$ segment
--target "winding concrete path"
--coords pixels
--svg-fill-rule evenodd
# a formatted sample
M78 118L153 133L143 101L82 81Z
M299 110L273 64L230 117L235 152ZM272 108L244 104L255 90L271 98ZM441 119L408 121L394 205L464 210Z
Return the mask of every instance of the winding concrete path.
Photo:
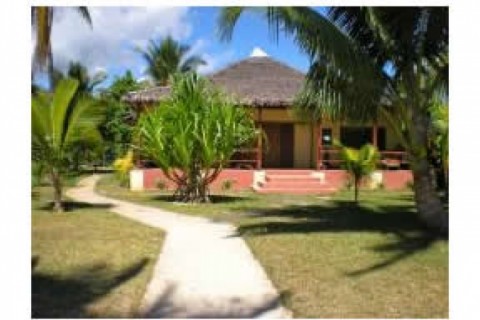
M140 316L156 318L160 317L181 318L251 318L255 317L290 318L292 313L281 305L278 293L259 264L241 237L235 236L235 227L229 224L215 222L203 218L189 216L109 198L95 194L94 187L100 176L94 175L80 181L77 187L68 190L67 195L75 200L97 204L111 204L110 210L123 216L166 231L167 235L162 250L154 268L153 276L147 288L140 310Z

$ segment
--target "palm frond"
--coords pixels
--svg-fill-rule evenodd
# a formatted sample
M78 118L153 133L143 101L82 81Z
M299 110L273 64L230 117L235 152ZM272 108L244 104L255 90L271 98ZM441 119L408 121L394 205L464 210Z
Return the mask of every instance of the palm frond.
M288 35L292 36L302 50L313 60L323 59L328 61L334 66L348 72L354 71L359 64L365 64L363 55L359 55L358 48L352 40L333 23L326 17L313 9L304 7L268 7L264 8L238 7L229 7L222 10L218 22L218 26L220 38L224 40L230 39L234 28L239 18L244 11L251 11L260 12L268 22L270 32L276 37L281 30Z
M75 7L75 9L83 19L83 20L87 22L87 24L91 27L93 27L93 25L90 13L87 7L83 6L78 6L80 7Z
M69 112L70 104L78 88L78 81L73 79L65 79L60 81L57 86L53 96L51 110L52 135L53 145L59 146L63 143L65 136L65 129L68 125L67 116Z
M185 72L193 71L197 70L199 66L208 64L207 63L207 62L199 56L195 55L195 56L188 57L186 60L181 63L180 68L180 72L184 73Z

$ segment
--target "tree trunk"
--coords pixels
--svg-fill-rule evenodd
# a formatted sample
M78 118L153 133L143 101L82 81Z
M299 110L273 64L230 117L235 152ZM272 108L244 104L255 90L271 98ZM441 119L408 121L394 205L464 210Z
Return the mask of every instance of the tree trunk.
M201 203L206 203L210 202L208 184L205 177L203 177L202 172L199 168L193 166L187 174L188 178L182 183L179 183L176 191L175 192L177 200L182 202Z
M52 182L54 190L54 205L53 210L57 212L63 212L64 210L62 202L62 185L60 176L58 172L54 171L52 173Z
M360 179L358 177L354 177L354 200L355 204L358 204L358 198Z
M412 131L412 140L415 150L410 150L411 164L414 181L414 191L417 210L420 217L428 227L433 228L443 233L448 233L448 215L434 187L429 164L427 157L427 130L429 122L428 116L421 113L421 111L412 107L412 118L414 126Z
M448 231L448 214L444 208L443 204L437 194L432 182L429 169L428 162L424 159L418 159L413 161L412 166L414 181L414 186L415 200L418 212L422 220L430 227L437 229L442 232L447 233Z

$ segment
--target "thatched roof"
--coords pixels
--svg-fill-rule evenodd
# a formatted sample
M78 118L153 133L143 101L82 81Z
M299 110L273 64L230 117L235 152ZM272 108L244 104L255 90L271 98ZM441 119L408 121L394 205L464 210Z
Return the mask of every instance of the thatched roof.
M290 67L267 56L253 56L235 63L217 72L207 76L213 83L222 89L227 93L232 95L238 99L241 104L250 106L275 107L282 107L291 106L295 96L302 86L304 79L304 74L297 70ZM147 104L156 102L169 95L169 87L155 87L148 89L129 93L122 99L133 104Z

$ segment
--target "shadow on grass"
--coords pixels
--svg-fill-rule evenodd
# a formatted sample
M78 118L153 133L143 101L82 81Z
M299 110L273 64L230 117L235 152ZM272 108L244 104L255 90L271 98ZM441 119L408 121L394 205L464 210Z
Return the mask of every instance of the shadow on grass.
M301 233L338 232L373 232L393 234L397 238L395 242L368 249L380 252L390 252L394 253L391 258L362 270L355 271L347 275L352 276L357 276L386 267L415 253L429 248L432 244L441 239L446 240L447 236L442 236L434 233L421 223L412 205L377 205L373 208L368 206L356 205L349 201L333 201L326 205L295 205L279 208L261 208L253 209L260 221L238 227L238 235L257 236L277 234ZM267 217L280 218L289 218L285 221L268 221Z
M263 221L259 223L241 226L238 231L242 235L257 235L281 233L337 232L348 232L357 231L393 233L404 231L427 231L419 221L414 211L413 206L401 205L376 206L376 209L360 205L356 205L349 201L340 201L336 200L324 205L294 205L278 208L256 208L250 209L258 217L277 217L292 218L292 220L284 221Z
M246 197L229 195L210 195L210 202L211 204L220 203L230 203L249 200L248 199L250 198ZM163 194L159 195L155 195L150 198L153 200L167 202L179 202L176 197L172 194Z
M148 263L148 259L142 259L135 263L120 271L112 270L107 264L100 264L84 266L77 268L65 276L60 276L34 271L38 266L41 257L35 256L32 259L32 318L83 318L89 316L86 309L87 305L106 295L113 289L139 274ZM109 315L107 316L117 317L122 315Z
M110 204L96 204L84 202L70 201L63 201L64 211L69 212L82 209L108 209L112 207L112 205ZM38 207L38 209L42 210L51 211L53 210L54 205L55 204L51 201L47 203Z
M395 234L397 238L394 242L373 247L372 250L378 252L391 252L395 254L392 257L386 260L363 269L358 270L351 272L345 274L348 276L360 276L389 266L416 253L427 249L438 240L445 240L445 238L426 232L412 236L410 236L400 233Z

